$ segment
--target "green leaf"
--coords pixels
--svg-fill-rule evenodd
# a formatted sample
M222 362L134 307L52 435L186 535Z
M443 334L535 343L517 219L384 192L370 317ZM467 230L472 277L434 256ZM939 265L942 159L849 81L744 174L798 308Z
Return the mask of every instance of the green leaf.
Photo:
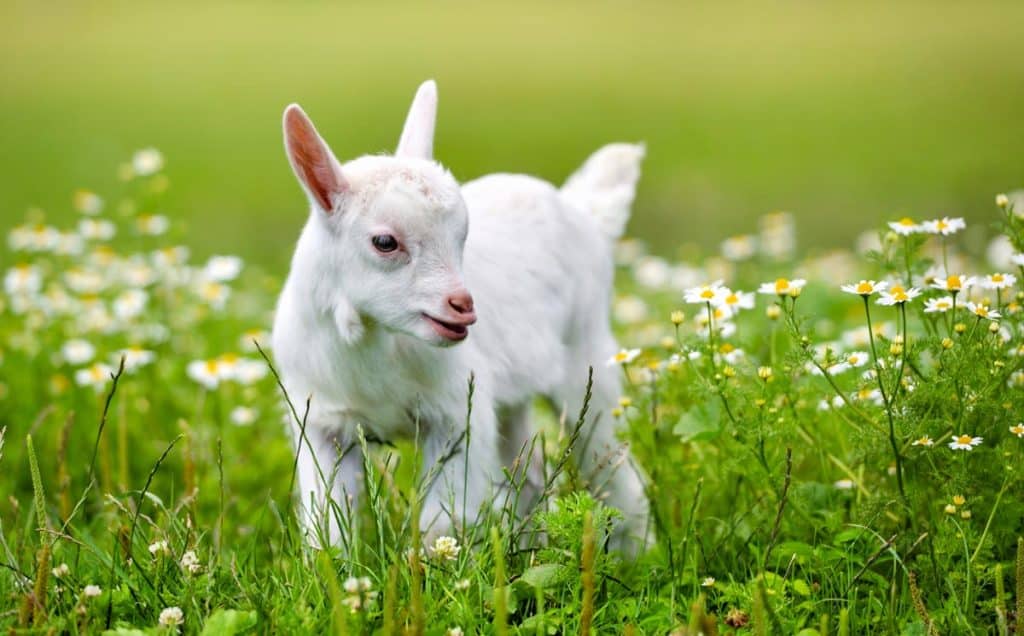
M530 568L522 574L521 579L533 587L543 589L552 587L566 580L571 573L570 569L565 565L551 563L538 565Z
M683 442L712 440L720 431L720 407L716 401L710 401L703 404L697 405L681 415L673 429L673 433L679 436Z
M216 611L207 619L202 632L201 636L231 636L245 631L255 626L257 621L256 611L242 611L230 609L222 609Z
M798 594L805 597L811 595L811 589L805 581L801 579L796 579L791 581L792 589Z

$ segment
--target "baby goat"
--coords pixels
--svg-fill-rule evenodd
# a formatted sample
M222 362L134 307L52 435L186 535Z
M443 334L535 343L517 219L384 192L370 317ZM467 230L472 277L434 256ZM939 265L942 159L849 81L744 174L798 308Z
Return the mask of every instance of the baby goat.
M417 90L394 156L365 155L341 165L298 105L288 106L283 119L286 153L312 208L300 238L277 306L272 345L284 386L292 397L312 397L303 441L293 423L303 517L313 543L338 543L343 531L331 511L357 500L362 470L361 453L342 451L354 445L360 424L368 437L386 440L420 434L425 468L436 473L424 497L420 525L433 536L448 532L464 510L470 523L488 501L503 501L504 472L529 445L531 400L544 395L573 422L583 403L589 367L593 367L593 397L574 457L594 491L626 516L616 539L628 549L647 531L648 505L643 482L615 435L611 412L620 394L620 370L604 364L619 349L608 324L613 277L613 246L628 218L644 150L640 145L612 144L597 151L560 189L531 176L491 174L461 186L432 156L437 98L435 83L427 81ZM476 376L467 447L468 462L460 457L437 466L464 430L467 407L467 380Z

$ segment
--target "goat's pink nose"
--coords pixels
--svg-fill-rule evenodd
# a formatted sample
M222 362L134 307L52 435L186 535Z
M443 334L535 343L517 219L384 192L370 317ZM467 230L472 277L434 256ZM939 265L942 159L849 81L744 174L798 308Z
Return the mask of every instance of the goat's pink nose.
M473 313L474 306L472 297L468 291L463 289L454 293L448 297L448 303L458 314L469 314Z

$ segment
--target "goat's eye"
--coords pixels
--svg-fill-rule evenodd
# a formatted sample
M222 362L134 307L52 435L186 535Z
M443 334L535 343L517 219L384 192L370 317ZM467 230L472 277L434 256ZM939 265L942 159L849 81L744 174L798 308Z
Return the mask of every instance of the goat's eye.
M389 253L398 249L399 245L397 239L393 236L389 234L378 235L372 237L372 245L381 253Z

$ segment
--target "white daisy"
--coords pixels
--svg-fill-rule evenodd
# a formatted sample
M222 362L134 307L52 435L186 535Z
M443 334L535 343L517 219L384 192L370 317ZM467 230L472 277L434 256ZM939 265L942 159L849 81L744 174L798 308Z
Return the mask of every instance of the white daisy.
M219 360L213 359L209 360L194 360L187 365L186 370L188 377L203 386L207 389L212 390L216 389L221 379Z
M79 234L86 240L99 240L104 241L109 240L114 237L116 230L114 224L109 221L101 219L82 219L78 225Z
M39 269L36 266L27 264L19 264L7 271L4 281L4 287L7 294L11 296L19 294L35 294L40 290L42 283L42 276Z
M114 370L109 366L102 363L95 363L89 367L77 370L75 373L75 381L80 386L91 386L94 390L98 391L102 390L111 379L111 375Z
M606 361L606 366L612 366L620 364L623 365L628 364L635 360L640 355L641 351L640 349L622 349Z
M866 297L885 290L889 284L886 282L877 282L873 280L862 280L855 284L851 284L841 285L841 290L848 293L859 295Z
M798 295L806 283L805 279L795 279L791 280L783 278L779 278L772 282L762 283L758 289L758 293L783 296L789 295L790 296Z
M155 236L163 234L167 231L170 225L169 219L165 215L151 214L143 214L136 217L136 228L139 233L145 235Z
M713 306L719 304L721 300L728 292L727 288L721 286L721 281L717 281L708 284L690 288L684 292L684 299L686 303L700 304L711 303Z
M942 278L937 279L930 285L934 288L946 291L958 292L976 283L974 277L958 275L953 274Z
M877 304L889 306L905 303L915 298L921 294L921 290L915 287L905 288L898 284L893 286L890 290L881 292L879 299L877 300Z
M940 219L925 221L921 224L924 232L932 234L940 234L944 236L951 235L965 228L965 222L963 218L958 217L956 218L944 217Z
M122 320L130 320L138 316L144 311L148 298L148 293L139 289L128 289L121 293L113 302L112 307L115 315Z
M1017 279L1013 274L1005 273L994 273L981 278L980 283L983 288L990 289L1003 289L1011 287L1016 283Z
M970 451L976 446L980 445L983 441L983 437L973 437L962 433L961 435L957 436L948 444L951 449L956 450L961 450Z
M138 176L148 176L157 173L163 168L164 162L162 154L154 148L145 148L134 153L131 164L134 174Z
M138 369L151 363L155 360L155 352L143 349L137 346L132 346L127 348L119 350L114 356L116 365L120 363L120 360L123 356L125 363L125 371L131 373Z
M203 270L203 277L209 281L220 282L225 282L235 279L242 270L243 260L235 256L213 256L208 261Z
M232 423L238 426L248 426L255 422L258 416L258 412L253 408L245 406L236 406L230 413L229 418Z
M906 236L912 234L923 232L923 226L917 223L908 217L905 217L895 222L889 222L888 225L893 231L900 235Z
M981 304L976 304L972 302L966 302L966 309L980 318L991 320L997 320L1002 316L996 311L990 309L987 305Z
M89 362L94 358L96 351L94 346L88 341L81 339L72 339L65 342L61 348L61 355L67 364L78 366Z
M953 298L949 296L927 299L925 303L924 313L943 313L949 311L953 306Z
M99 214L102 210L104 204L103 199L94 193L86 190L77 190L73 196L73 206L80 213L92 216Z

